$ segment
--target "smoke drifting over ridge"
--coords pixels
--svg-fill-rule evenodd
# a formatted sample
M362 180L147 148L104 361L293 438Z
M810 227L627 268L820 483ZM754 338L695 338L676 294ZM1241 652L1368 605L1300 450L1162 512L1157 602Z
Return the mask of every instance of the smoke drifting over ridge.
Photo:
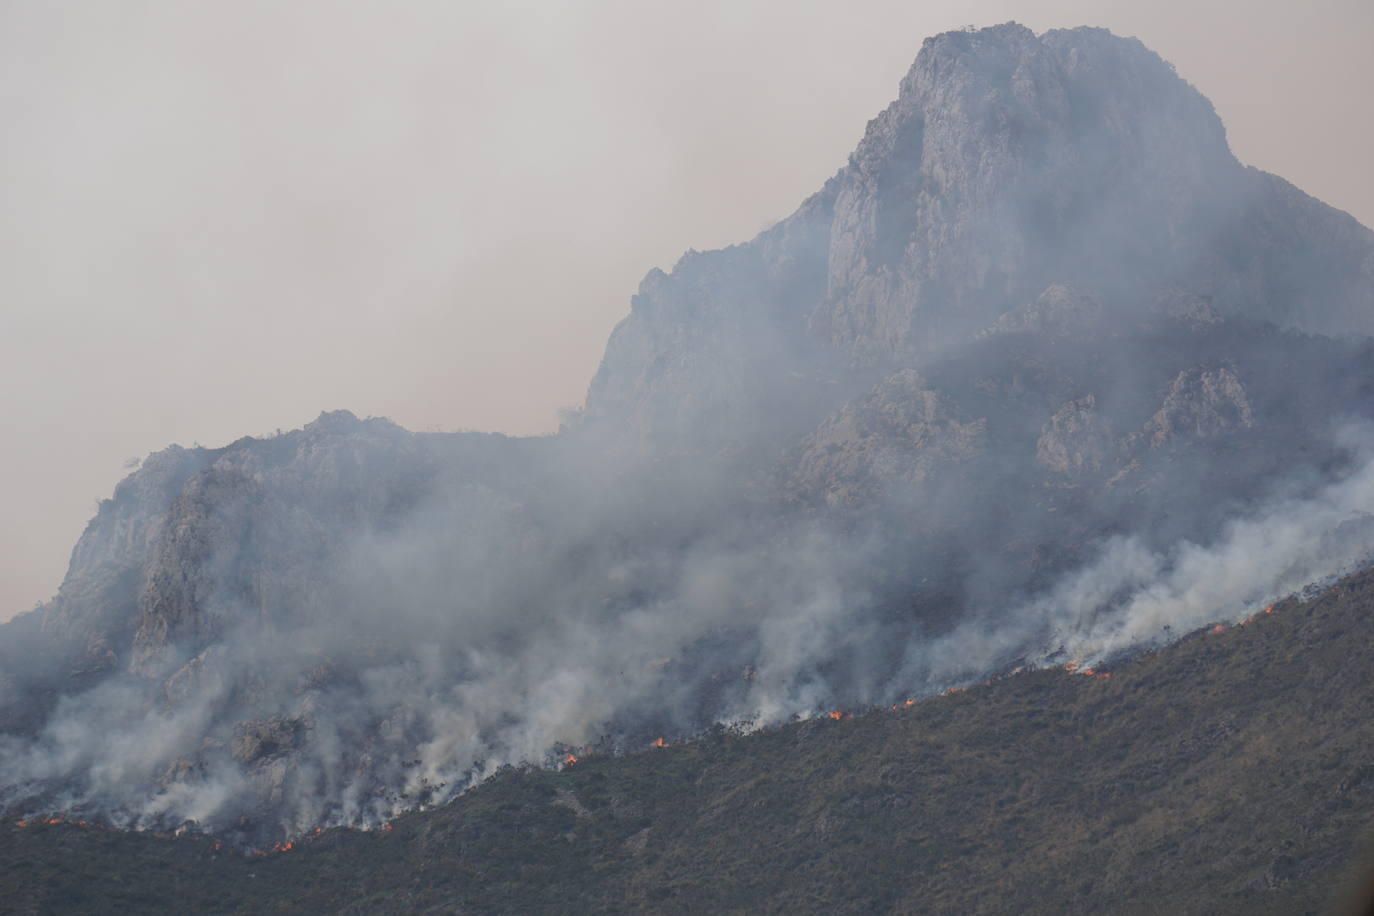
M746 245L684 257L671 273L651 272L611 342L584 412L555 438L411 434L387 422L329 413L297 433L154 455L101 508L77 548L63 592L39 613L10 623L0 655L0 802L17 812L54 806L144 826L190 820L252 839L336 823L373 824L406 807L439 801L507 762L553 762L564 748L635 749L659 734L691 734L715 722L772 722L841 705L883 704L1028 662L1106 656L1251 606L1360 560L1369 553L1370 452L1352 430L1369 417L1374 236L1353 221L1231 158L1211 106L1142 45L1091 29L1035 34L1014 25L933 38L847 165L793 215Z

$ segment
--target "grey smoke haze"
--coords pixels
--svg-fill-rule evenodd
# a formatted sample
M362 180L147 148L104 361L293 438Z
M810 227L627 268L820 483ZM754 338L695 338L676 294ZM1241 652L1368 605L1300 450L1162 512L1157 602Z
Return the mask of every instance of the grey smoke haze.
M646 276L608 344L585 405L556 437L410 433L388 421L325 413L303 429L217 448L169 448L150 457L105 500L74 550L69 577L51 604L6 626L0 648L0 806L24 812L56 806L143 826L193 820L251 841L330 823L373 823L403 808L442 799L505 763L553 761L561 747L638 748L656 734L689 735L717 722L773 722L839 705L886 703L1022 664L1109 657L1221 616L1239 618L1287 590L1365 560L1371 549L1370 394L1374 381L1374 233L1273 176L1241 167L1209 102L1144 45L1094 28L1036 33L1014 25L933 36L844 164L791 214L744 244L689 255Z
M886 104L922 37L950 28L1018 19L1037 29L1091 22L1142 38L1214 100L1239 159L1285 176L1314 195L1374 223L1367 102L1374 9L1360 0L1287 5L1214 2L755 3L681 4L362 4L5 3L0 12L0 113L7 127L0 165L0 375L5 433L0 620L52 595L94 501L109 494L126 461L175 442L225 443L241 435L297 426L325 407L388 416L413 429L481 428L523 433L553 429L557 408L579 405L606 338L645 269L672 264L683 250L741 241L785 213L843 163L865 121Z

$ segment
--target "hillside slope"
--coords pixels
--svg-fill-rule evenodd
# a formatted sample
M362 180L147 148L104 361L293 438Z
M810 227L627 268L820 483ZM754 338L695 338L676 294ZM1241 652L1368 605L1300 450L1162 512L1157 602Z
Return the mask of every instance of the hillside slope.
M71 825L5 825L0 832L0 910L7 912L444 912L475 913L590 912L1323 913L1361 856L1374 803L1374 568L1344 579L1310 600L1288 599L1242 626L1196 632L1170 647L1125 662L1106 679L1051 670L1024 673L902 708L800 722L744 736L720 730L695 741L621 757L588 757L560 771L509 770L443 808L402 816L386 832L326 831L280 853L248 857L214 850L211 838L159 838Z
M333 827L372 828L420 805L440 805L509 764L555 762L561 746L639 748L658 735L699 735L717 721L776 725L840 706L885 705L1006 670L1158 647L1213 618L1234 621L1293 589L1374 563L1374 340L1374 260L1374 233L1278 180L1247 170L1228 152L1223 125L1205 98L1141 43L1092 28L1043 33L1012 24L932 37L842 169L792 215L743 245L685 256L671 272L651 271L609 343L582 413L554 437L411 433L383 419L327 412L303 429L213 449L173 447L151 456L99 506L54 600L0 628L0 816L47 812L164 832L189 822L237 847L269 846Z

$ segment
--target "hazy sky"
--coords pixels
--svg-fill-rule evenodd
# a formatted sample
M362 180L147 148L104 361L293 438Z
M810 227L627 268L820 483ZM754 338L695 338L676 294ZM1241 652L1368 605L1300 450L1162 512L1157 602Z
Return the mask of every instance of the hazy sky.
M926 35L1015 19L1037 30L1090 23L1141 38L1213 100L1240 160L1286 177L1310 193L1374 225L1374 125L1367 94L1374 85L1374 3L1364 0L1240 4L1230 0L1112 0L756 2L253 2L0 0L0 410L6 437L0 456L0 620L54 593L76 537L131 460L171 443L219 445L241 436L300 426L325 408L388 416L413 429L553 430L558 408L580 405L607 336L647 268L670 267L684 250L740 242L789 212L842 164L869 120L889 102Z

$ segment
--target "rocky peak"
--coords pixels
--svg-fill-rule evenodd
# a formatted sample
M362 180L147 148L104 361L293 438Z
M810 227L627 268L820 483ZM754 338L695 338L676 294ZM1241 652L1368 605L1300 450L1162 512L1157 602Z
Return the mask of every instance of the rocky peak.
M926 364L988 330L1035 329L1050 312L1069 323L1103 320L1125 328L1186 305L1206 324L1238 315L1327 334L1374 331L1374 233L1273 177L1240 167L1228 149L1224 128L1209 102L1141 42L1086 28L1036 34L1014 23L976 31L947 33L927 40L891 105L871 122L847 164L792 215L747 244L685 256L671 272L651 272L611 339L588 395L586 419L651 447L683 441L717 452L740 451L744 437L795 441L823 417L895 369Z
M927 41L891 106L872 122L841 178L834 209L826 301L814 317L819 330L860 360L902 357L960 339L1055 281L1072 280L1099 294L1118 295L1144 272L1166 268L1180 244L1191 244L1216 217L1214 200L1240 177L1219 120L1207 101L1142 44L1096 29L1049 32L1040 38L1016 23L973 32L950 32Z

